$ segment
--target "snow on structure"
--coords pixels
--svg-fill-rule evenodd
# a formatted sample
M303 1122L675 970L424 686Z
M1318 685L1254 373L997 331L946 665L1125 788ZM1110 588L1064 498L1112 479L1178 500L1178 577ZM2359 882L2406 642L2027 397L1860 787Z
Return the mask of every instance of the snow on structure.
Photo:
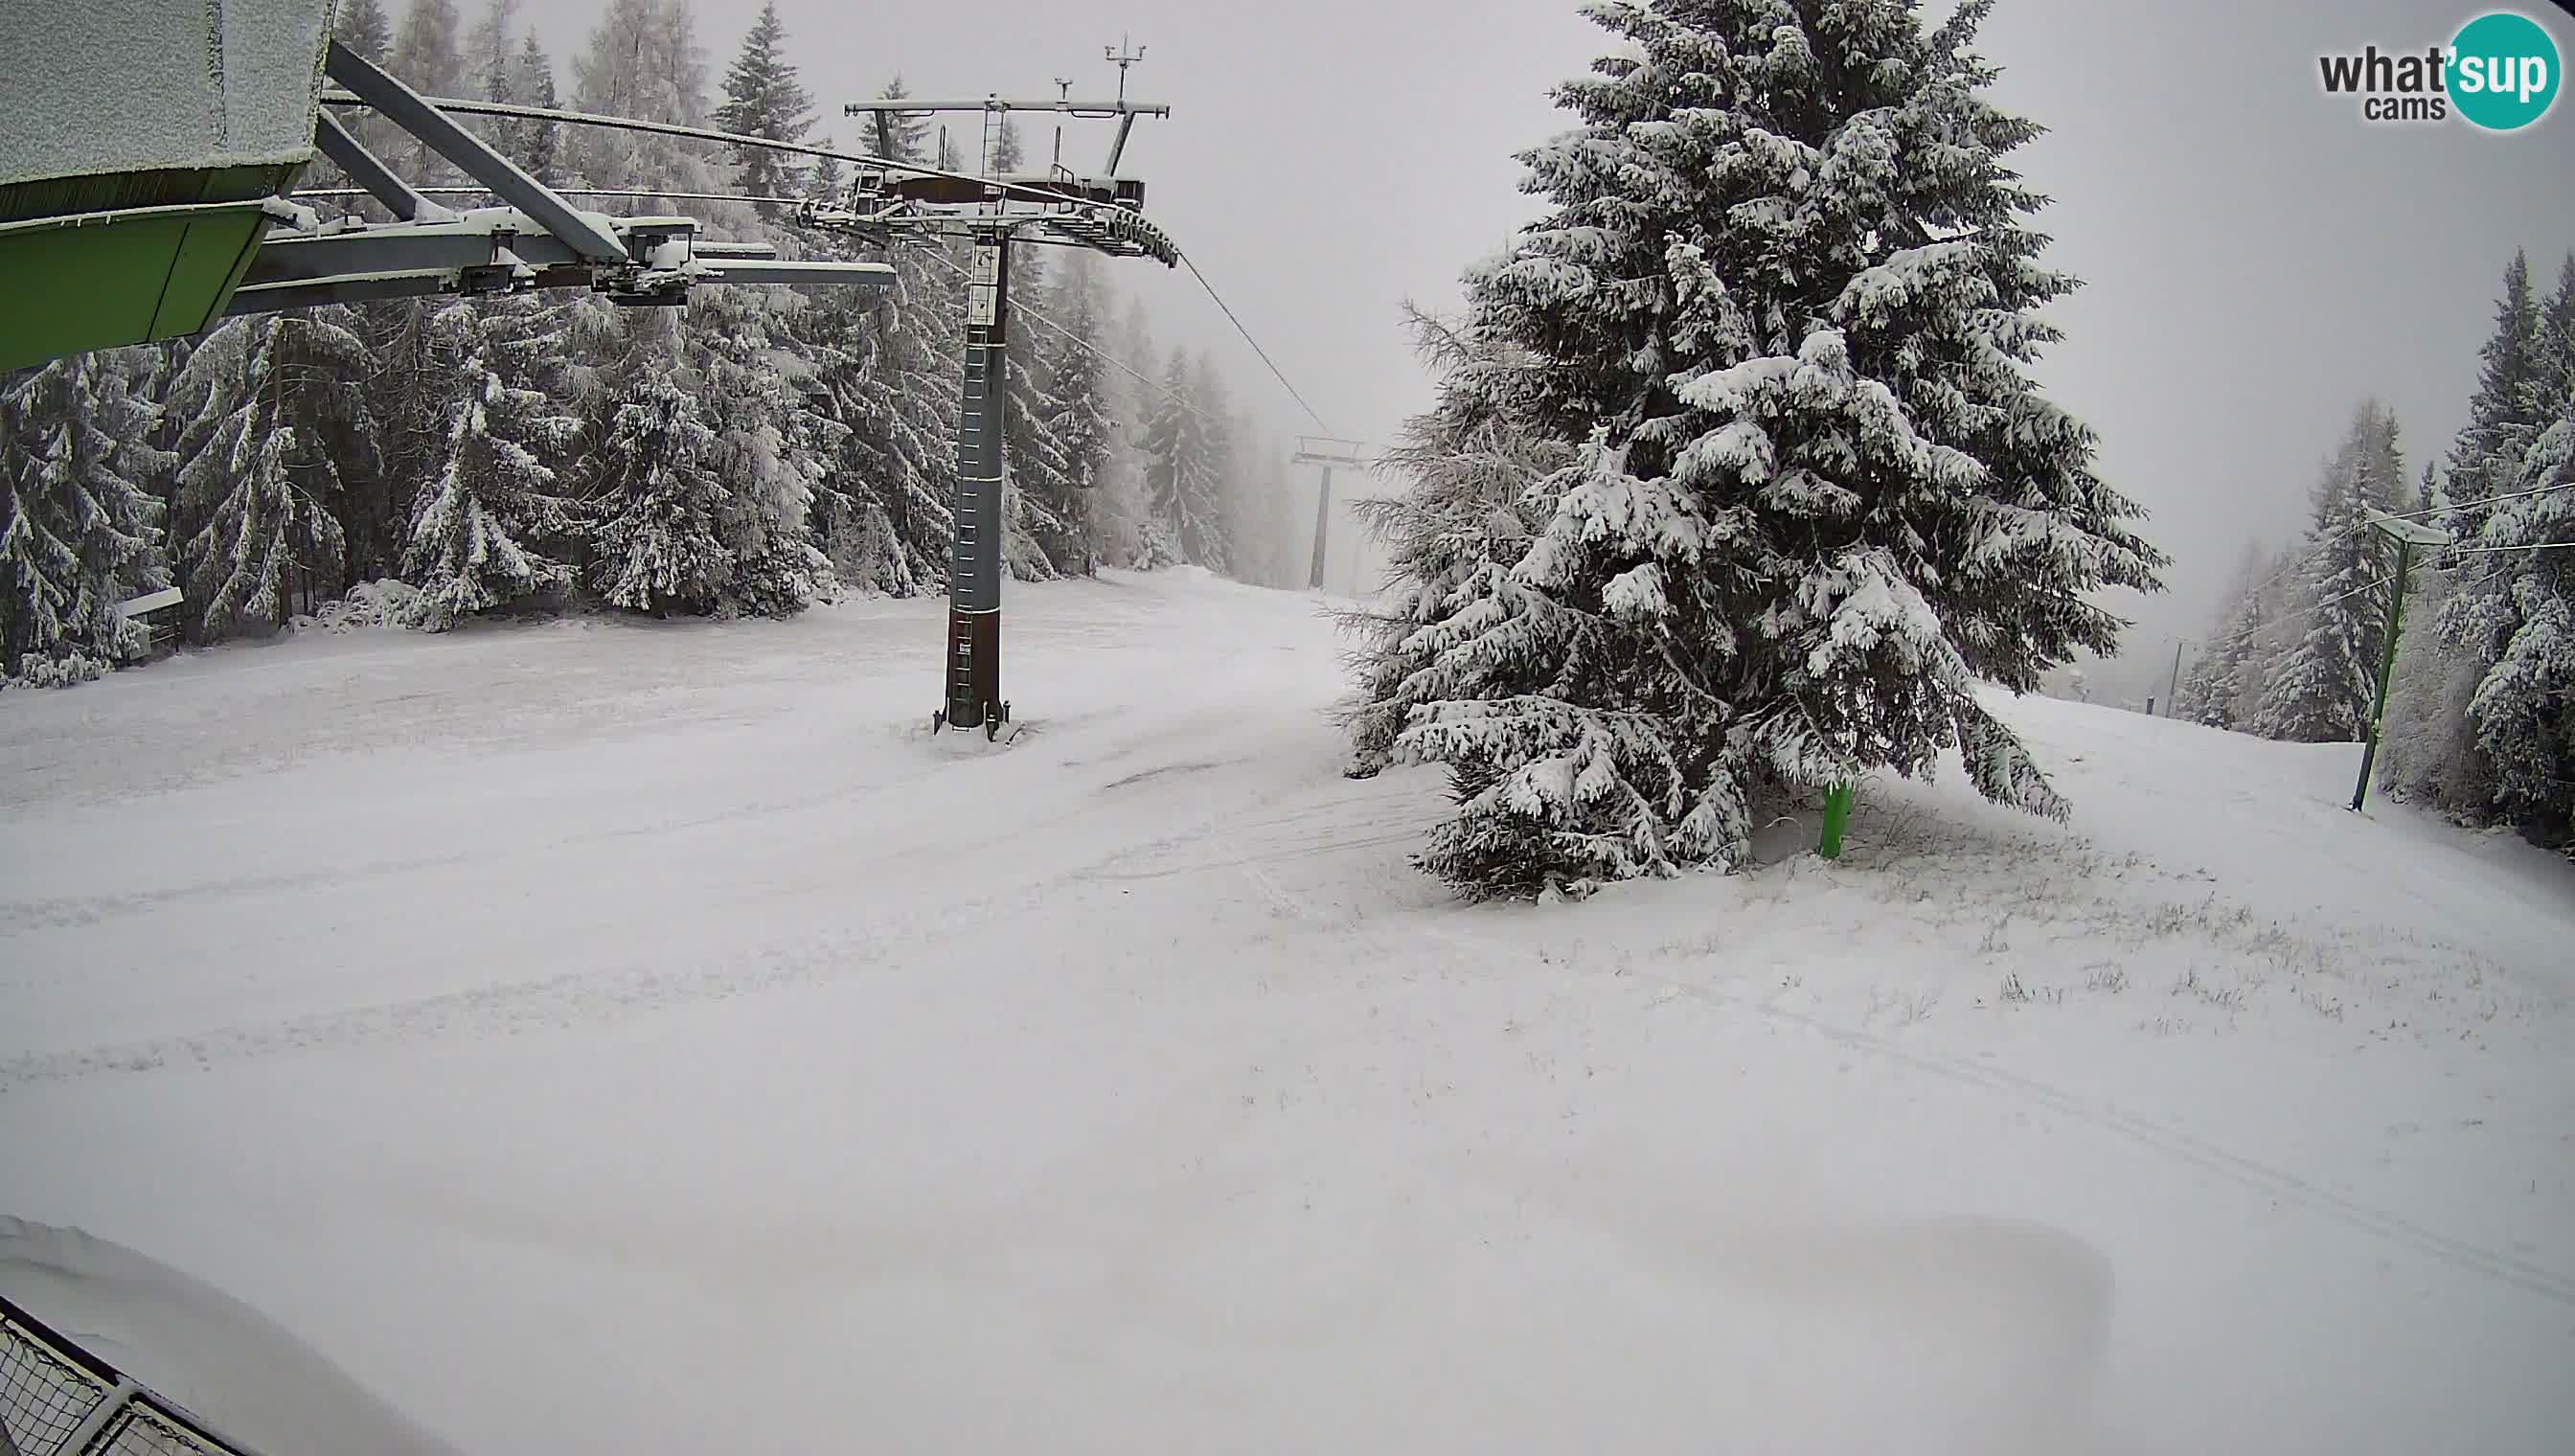
M313 130L333 12L332 0L225 0L221 5L192 5L163 0L37 0L9 9L9 61L0 71L0 186L34 180L160 169L197 169L302 162L314 153Z
M426 1431L268 1315L217 1287L125 1245L86 1232L0 1215L0 1294L151 1392L179 1405L248 1450L242 1456L297 1456L301 1453L364 1452L371 1456L456 1456L455 1449ZM0 1347L0 1422L13 1415L5 1388L14 1351ZM142 1449L141 1442L119 1442L117 1452ZM51 1456L40 1446L24 1456Z

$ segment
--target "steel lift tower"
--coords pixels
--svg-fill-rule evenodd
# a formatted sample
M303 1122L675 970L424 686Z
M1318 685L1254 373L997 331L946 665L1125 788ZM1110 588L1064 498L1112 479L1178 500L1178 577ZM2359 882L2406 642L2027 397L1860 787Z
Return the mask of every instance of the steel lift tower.
M1125 71L1143 54L1108 53L1121 68L1120 96L1113 101L1040 100L929 101L891 98L848 104L845 115L873 118L880 154L893 152L896 116L978 112L984 119L983 176L911 175L860 169L845 205L802 208L799 221L892 246L905 236L972 239L963 397L956 447L959 476L951 563L943 706L933 715L934 729L982 729L993 739L1012 719L1001 685L1001 620L1006 518L1008 396L1006 359L1012 316L1010 255L1015 241L1084 248L1114 257L1147 257L1176 268L1181 256L1172 241L1143 217L1145 183L1117 174L1137 117L1168 117L1170 107L1131 101L1126 96ZM1000 128L1012 112L1117 120L1118 129L1101 174L1082 176L1057 163L1044 172L996 174L991 163Z
M1309 590L1321 591L1325 584L1325 570L1331 499L1332 475L1335 468L1364 470L1368 463L1360 456L1361 442L1300 435L1293 463L1319 465L1320 475L1309 576Z

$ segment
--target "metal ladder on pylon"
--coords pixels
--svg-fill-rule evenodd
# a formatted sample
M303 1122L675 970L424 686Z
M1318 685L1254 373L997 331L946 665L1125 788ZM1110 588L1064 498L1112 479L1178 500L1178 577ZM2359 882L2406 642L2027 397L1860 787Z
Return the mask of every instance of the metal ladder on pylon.
M1007 119L1007 112L989 104L984 114L981 160L981 173L988 181L997 175L996 151L1000 138L1001 128ZM987 196L999 196L994 190L988 187Z

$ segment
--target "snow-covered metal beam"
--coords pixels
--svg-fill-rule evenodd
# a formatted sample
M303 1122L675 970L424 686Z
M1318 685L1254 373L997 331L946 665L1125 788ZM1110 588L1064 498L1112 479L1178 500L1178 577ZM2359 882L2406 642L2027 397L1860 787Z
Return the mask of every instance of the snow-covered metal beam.
M429 200L388 168L327 112L317 112L315 138L319 149L367 193L403 222L437 222L454 218L457 211Z
M400 225L267 246L227 310L227 317L321 306L470 293L577 288L605 292L618 302L678 303L690 287L709 285L891 287L897 275L891 265L871 262L781 261L767 256L767 245L741 244L714 253L684 237L639 242L640 265L603 270L543 234L494 234Z
M2395 540L2419 548L2437 549L2455 544L2451 532L2417 519L2399 516L2371 508L2367 513L2370 525Z
M959 175L913 175L868 177L860 189L863 193L930 205L972 205L1005 199L1042 204L1088 203L1142 209L1145 185L1140 180L1109 177L1084 177L1067 174L1007 174L981 178Z
M439 296L455 291L450 277L442 273L350 275L331 279L240 286L226 310L226 318L321 307L336 304L345 305L401 299Z
M1323 437L1300 436L1293 463L1365 469L1369 463L1359 452L1364 448L1362 442Z
M890 265L878 263L849 263L833 261L800 261L709 258L702 265L706 282L740 285L779 285L801 287L817 285L884 287L894 284L897 271Z
M626 249L600 218L577 209L412 90L335 39L329 44L325 71L334 80L501 198L539 221L550 234L595 263L626 263Z
M502 266L505 253L536 266L599 261L547 231L539 221L512 207L451 212L446 220L387 226L360 226L308 233L282 231L271 234L247 271L246 284L275 284L351 275L442 272ZM651 219L649 230L618 238L614 264L644 263L649 248L689 239L695 224L687 219Z
M249 211L263 212L274 225L298 226L312 221L312 211L275 196L235 201L157 205L49 215L0 221L0 236L40 232L103 227L123 222L156 219L208 219Z

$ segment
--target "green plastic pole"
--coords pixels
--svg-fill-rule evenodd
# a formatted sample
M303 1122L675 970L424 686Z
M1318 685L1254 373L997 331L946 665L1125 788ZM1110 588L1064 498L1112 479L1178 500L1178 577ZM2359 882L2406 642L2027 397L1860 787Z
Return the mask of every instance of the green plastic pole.
M1818 849L1820 856L1829 860L1840 857L1844 830L1852 801L1852 787L1845 782L1829 790L1825 805L1825 814Z
M2397 649L2410 566L2411 543L2399 537L2395 577L2384 631L2385 637L2372 714L2366 731L2364 752L2358 780L2350 807L2354 812L2362 811L2379 742Z

